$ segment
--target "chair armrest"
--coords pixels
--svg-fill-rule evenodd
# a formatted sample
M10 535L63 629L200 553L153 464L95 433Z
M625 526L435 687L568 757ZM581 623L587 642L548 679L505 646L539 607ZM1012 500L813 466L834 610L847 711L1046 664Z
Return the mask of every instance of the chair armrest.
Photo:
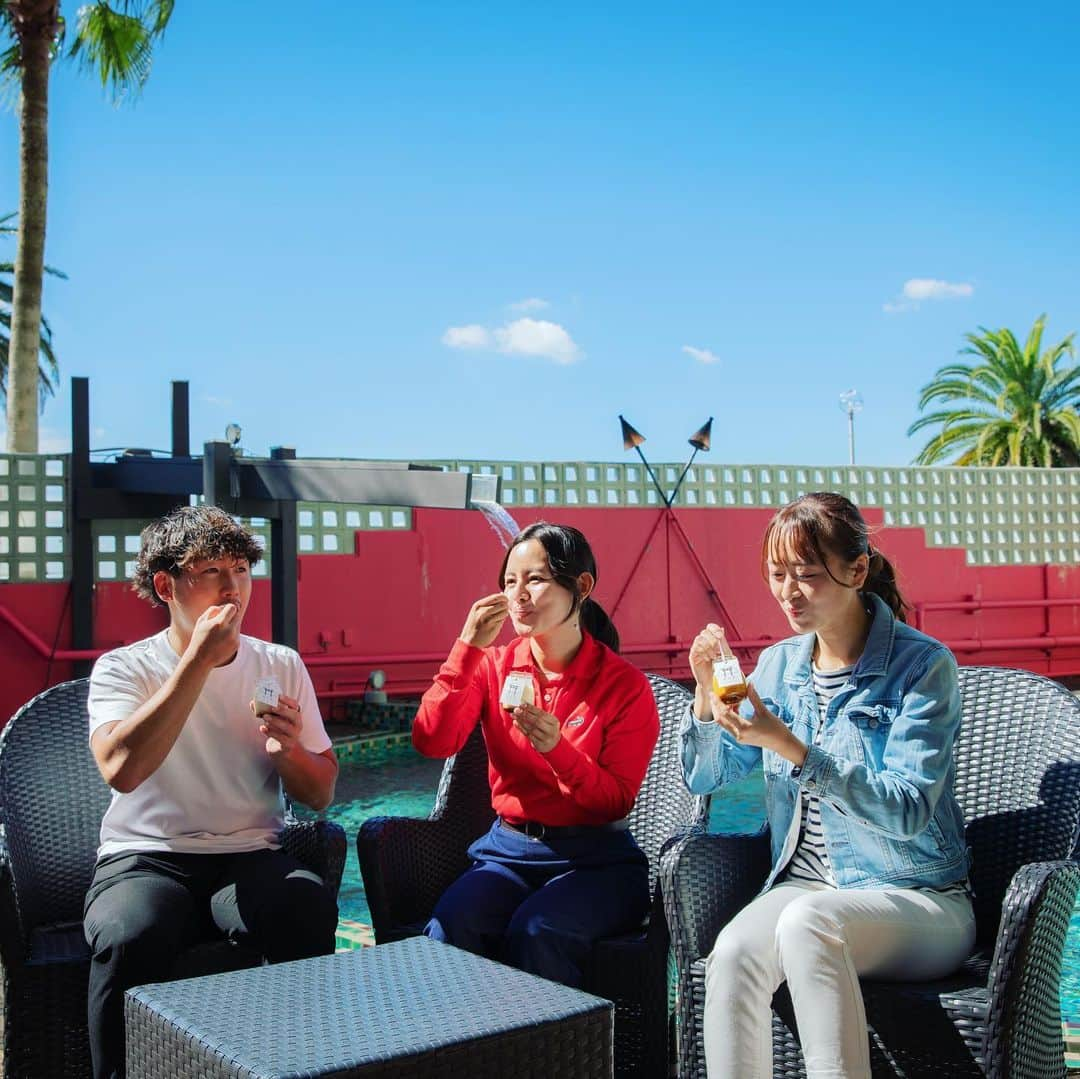
M693 836L702 836L706 834L707 818L683 826L671 834L663 843L659 851L656 881L651 899L647 923L646 938L651 949L660 950L666 957L670 944L670 939L664 902L660 866L663 865L666 852Z
M1080 885L1080 863L1072 860L1026 864L1015 873L1005 897L990 974L985 1069L989 1079L1012 1079L1064 1075L1060 1006L1060 985L1063 947Z
M6 842L0 833L0 963L5 971L10 968L18 968L24 963L27 949L27 936L24 930L19 910Z
M709 952L721 928L757 893L767 877L770 864L770 848L767 826L753 834L690 834L667 847L661 857L660 874L663 902L679 965L697 960Z
M430 917L437 901L446 889L468 867L467 848L476 835L465 835L460 822L448 815L439 818L371 817L362 824L356 839L358 858L376 941L382 943L415 934Z
M282 848L320 876L336 898L340 889L347 849L347 842L344 830L339 824L326 820L294 820L287 820L281 836Z
M694 1074L692 1062L699 1058L698 1032L695 1025L695 995L691 966L710 952L719 931L757 892L767 877L770 861L769 833L766 825L757 834L692 834L673 843L662 852L660 867L660 887L674 954L678 1072L680 1076Z

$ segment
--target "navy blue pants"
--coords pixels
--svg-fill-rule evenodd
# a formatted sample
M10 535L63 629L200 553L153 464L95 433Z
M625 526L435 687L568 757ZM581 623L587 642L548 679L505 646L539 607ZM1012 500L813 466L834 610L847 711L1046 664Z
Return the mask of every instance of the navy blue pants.
M535 840L495 822L490 831L472 844L468 853L474 864L442 895L425 930L425 935L569 986L581 986L586 979L595 940L635 930L645 918L649 905L647 860L628 831L588 830L585 834Z

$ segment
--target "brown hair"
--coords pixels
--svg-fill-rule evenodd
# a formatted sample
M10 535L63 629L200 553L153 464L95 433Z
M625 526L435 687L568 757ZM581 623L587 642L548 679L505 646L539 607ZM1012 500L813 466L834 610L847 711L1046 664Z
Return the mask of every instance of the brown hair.
M867 576L861 590L879 595L899 620L906 621L906 611L911 607L899 591L894 568L884 556L870 544L870 530L857 507L842 495L830 491L804 494L778 511L769 523L762 546L761 560L762 574L767 575L767 561L782 561L785 553L790 552L807 561L820 562L832 579L840 583L830 569L826 555L845 563L852 563L863 553L870 559Z
M615 652L619 651L619 635L612 621L600 605L590 597L582 598L578 589L577 577L588 572L595 581L598 575L594 555L584 534L574 527L538 521L520 531L507 548L499 573L499 588L504 589L507 563L513 547L530 540L539 541L547 556L549 568L555 581L572 595L572 605L567 619L580 609L582 627L593 637Z
M144 528L141 534L141 547L132 577L132 588L141 597L156 605L164 605L154 586L153 580L155 573L164 570L176 579L192 562L225 558L245 559L253 567L262 557L262 548L250 532L235 521L229 514L213 505L180 507Z

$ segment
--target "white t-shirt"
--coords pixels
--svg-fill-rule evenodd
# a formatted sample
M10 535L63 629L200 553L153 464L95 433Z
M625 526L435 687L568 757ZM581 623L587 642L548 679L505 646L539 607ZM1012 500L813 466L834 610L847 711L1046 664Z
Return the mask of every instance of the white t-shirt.
M284 807L279 777L265 749L265 738L249 705L258 678L275 675L284 693L300 701L303 726L299 744L314 754L331 747L308 673L299 655L288 647L241 635L237 654L229 664L213 669L177 740L159 768L130 793L114 791L101 825L99 857L117 852L154 850L188 853L228 853L278 847ZM161 688L180 660L164 632L102 655L92 670L89 696L90 736L102 724L124 720Z

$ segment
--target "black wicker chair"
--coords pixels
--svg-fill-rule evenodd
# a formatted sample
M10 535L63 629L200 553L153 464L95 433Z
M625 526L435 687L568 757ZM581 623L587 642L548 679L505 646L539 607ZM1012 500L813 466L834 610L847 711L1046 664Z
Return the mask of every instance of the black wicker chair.
M82 933L82 905L92 874L101 819L110 797L89 750L86 704L89 681L82 679L53 686L21 708L0 733L0 1063L0 1074L9 1079L90 1076L86 1018L89 952ZM323 877L337 894L347 849L344 832L336 823L290 821L285 828L284 846ZM258 964L262 957L252 949L222 941L207 941L179 955L173 976L191 976Z
M978 932L975 952L955 976L930 983L863 982L874 1076L940 1077L990 1076L996 1079L1063 1079L1065 1072L1059 999L1062 948L1080 882L1080 864L1076 861L1080 819L1080 701L1056 683L1025 671L965 666L959 670L964 717L956 750L957 792L974 858L972 876ZM704 996L704 960L722 926L761 889L769 867L769 835L764 831L754 836L697 836L671 846L662 858L661 881L678 970L677 1038L680 1079L705 1079L701 1033ZM774 1076L805 1077L790 1000L784 988L773 1001Z
M679 719L691 697L683 687L659 676L649 676L661 718L661 733L629 822L633 835L649 858L653 907L646 930L598 943L587 990L615 1002L615 1062L618 1075L666 1076L668 1061L667 929L656 883L660 849L676 835L705 829L708 800L689 795L681 781L677 729ZM428 820L378 817L364 821L357 838L359 861L378 944L419 934L443 892L467 867L466 847L489 828L493 819L487 773L487 752L478 726L462 750L445 764L433 811Z

